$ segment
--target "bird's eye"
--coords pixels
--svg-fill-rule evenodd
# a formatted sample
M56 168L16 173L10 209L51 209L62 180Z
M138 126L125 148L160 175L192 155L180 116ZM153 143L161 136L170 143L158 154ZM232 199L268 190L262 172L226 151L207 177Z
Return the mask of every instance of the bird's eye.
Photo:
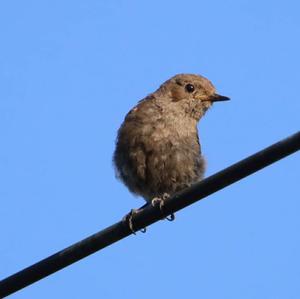
M192 93L195 89L194 85L189 83L189 84L186 85L185 88L187 92Z

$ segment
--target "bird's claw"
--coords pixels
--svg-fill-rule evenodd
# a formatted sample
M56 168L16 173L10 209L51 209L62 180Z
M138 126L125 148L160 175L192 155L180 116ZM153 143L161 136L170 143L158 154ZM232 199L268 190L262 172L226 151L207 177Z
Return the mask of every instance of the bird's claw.
M169 215L165 218L169 221L170 221L170 222L175 220L175 214L173 213Z
M171 196L167 193L165 193L161 196L163 197L156 197L152 199L151 204L154 207L158 205L160 210L163 215L165 214L164 210L165 200L169 198ZM163 217L169 221L174 221L175 219L175 217L174 212L166 217Z
M124 216L122 220L124 224L128 225L128 226L131 232L135 235L136 235L136 231L133 224L133 215L137 214L139 211L139 209L131 209L129 213ZM146 233L146 228L142 228L140 231L143 233Z

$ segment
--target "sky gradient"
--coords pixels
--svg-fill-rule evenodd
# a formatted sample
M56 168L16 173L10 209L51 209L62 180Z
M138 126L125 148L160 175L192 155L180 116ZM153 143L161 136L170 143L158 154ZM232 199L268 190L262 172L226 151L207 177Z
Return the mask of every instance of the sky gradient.
M0 141L0 225L1 229L0 262L0 279L24 268L118 221L132 208L142 205L144 201L131 195L115 177L112 161L116 133L128 110L167 79L177 73L197 73L205 76L213 82L219 93L231 97L231 102L216 103L200 123L199 132L203 153L207 160L207 176L299 130L300 117L299 74L300 32L299 1L285 1L168 1L67 1L11 1L0 2ZM161 221L148 228L147 233L129 237L15 294L10 298L152 298L255 299L300 298L300 202L299 197L300 157L299 152L237 183L178 213L175 222Z

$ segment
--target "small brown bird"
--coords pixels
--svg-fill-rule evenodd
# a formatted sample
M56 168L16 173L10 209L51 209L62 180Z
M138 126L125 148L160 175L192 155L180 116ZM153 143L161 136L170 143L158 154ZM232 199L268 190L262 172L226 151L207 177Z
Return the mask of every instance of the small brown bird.
M178 74L165 82L154 92L139 102L127 115L118 132L115 152L113 158L117 175L133 194L142 196L147 202L154 204L159 200L162 209L164 199L202 179L205 171L205 161L202 155L197 130L197 123L214 102L228 100L230 98L216 94L215 88L209 80L201 76L192 74ZM134 232L130 218L129 225Z

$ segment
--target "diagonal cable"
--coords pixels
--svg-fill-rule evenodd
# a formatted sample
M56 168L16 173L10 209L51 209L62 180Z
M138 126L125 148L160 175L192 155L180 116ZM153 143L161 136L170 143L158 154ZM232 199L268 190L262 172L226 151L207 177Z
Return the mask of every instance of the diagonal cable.
M133 216L133 223L136 231L150 225L168 215L176 212L236 182L273 163L299 150L300 148L300 131L236 163L192 186L176 194L165 201L164 208L164 214L156 207L149 205ZM0 298L7 296L76 262L128 236L132 233L128 226L124 222L120 221L95 234L64 249L0 281Z

